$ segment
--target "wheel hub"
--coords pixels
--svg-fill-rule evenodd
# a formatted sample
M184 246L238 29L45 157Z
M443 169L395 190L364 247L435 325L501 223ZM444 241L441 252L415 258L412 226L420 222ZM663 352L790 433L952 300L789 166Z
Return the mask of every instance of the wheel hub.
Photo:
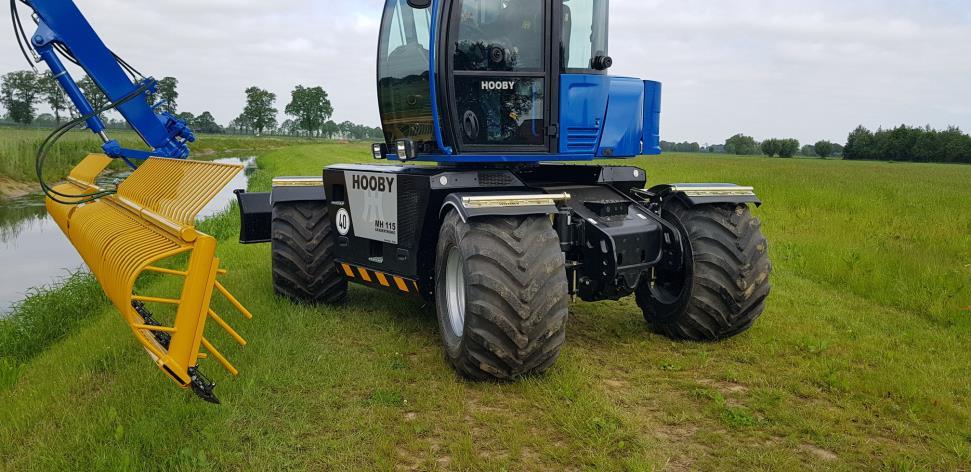
M465 309L466 301L463 258L458 248L453 246L449 251L446 262L445 279L446 277L446 301L449 323L449 327L455 336L461 338L464 332Z

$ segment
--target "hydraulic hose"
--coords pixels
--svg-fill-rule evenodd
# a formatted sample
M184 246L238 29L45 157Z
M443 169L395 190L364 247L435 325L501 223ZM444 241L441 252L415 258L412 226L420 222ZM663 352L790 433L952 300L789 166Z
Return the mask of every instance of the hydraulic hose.
M38 149L35 162L35 168L39 184L46 197L58 203L66 205L78 205L92 202L99 199L117 193L116 189L102 191L84 194L67 194L59 192L48 185L45 180L43 174L44 163L50 148L65 134L93 117L114 109L142 95L150 87L150 83L147 82L118 101L106 105L89 114L75 119L66 123L53 131L44 141ZM74 200L72 201L62 200L60 197Z

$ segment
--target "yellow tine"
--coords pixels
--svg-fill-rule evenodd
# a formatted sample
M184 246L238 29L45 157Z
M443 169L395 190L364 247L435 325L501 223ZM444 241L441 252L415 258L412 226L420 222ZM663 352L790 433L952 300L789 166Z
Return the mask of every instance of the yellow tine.
M175 333L177 332L176 328L159 326L155 326L139 324L131 325L135 329L146 330L156 332Z
M156 158L143 162L138 171L134 173L119 186L119 195L143 207L185 226L194 226L195 217L202 208L242 170L242 166L203 162ZM193 189L189 193L182 189Z
M145 268L146 271L149 271L168 275L179 276L185 277L188 274L184 271L180 271L169 269L162 268L151 266Z
M141 334L138 330L134 328L133 324L129 323L130 327L135 334L138 341L150 354L156 361L161 363L161 359L165 357L166 353L161 350L157 343L149 342L148 337ZM128 306L129 313L135 313L134 307Z
M155 303L173 305L179 305L181 300L174 299L154 297L150 297L133 295L132 300L149 303Z
M207 339L203 337L202 340L202 344L205 348L213 357L219 363L230 373L234 376L239 376L239 371L217 350L215 348Z
M217 280L215 283L215 288L247 319L252 319L253 315L219 282Z
M242 346L246 346L247 341L243 338L227 323L210 308L208 314L210 318L211 318L225 330L232 337Z

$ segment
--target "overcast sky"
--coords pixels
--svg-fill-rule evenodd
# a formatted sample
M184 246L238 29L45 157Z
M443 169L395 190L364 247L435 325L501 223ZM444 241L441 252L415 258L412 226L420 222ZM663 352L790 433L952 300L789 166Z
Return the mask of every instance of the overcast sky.
M664 82L663 139L717 143L740 131L758 137L795 137L806 143L822 139L844 141L849 131L860 123L872 127L908 124L942 127L953 124L971 132L971 5L968 0L612 0L610 52L616 63L611 72ZM243 106L243 89L254 84L277 93L281 112L295 84L322 85L331 95L337 121L349 120L370 125L379 124L374 79L377 32L383 0L74 0L112 48L147 75L177 77L180 81L179 109L197 114L209 109L223 125L238 115ZM11 36L0 58L0 71L23 69L25 65Z

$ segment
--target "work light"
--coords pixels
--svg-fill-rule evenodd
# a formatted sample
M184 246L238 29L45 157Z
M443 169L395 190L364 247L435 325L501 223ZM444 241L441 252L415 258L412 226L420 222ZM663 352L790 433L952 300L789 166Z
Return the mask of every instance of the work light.
M384 159L387 153L387 145L384 143L376 143L372 145L372 152L374 160L380 160Z
M397 154L401 160L410 160L415 158L416 156L414 144L411 140L404 139L396 141L396 146Z

